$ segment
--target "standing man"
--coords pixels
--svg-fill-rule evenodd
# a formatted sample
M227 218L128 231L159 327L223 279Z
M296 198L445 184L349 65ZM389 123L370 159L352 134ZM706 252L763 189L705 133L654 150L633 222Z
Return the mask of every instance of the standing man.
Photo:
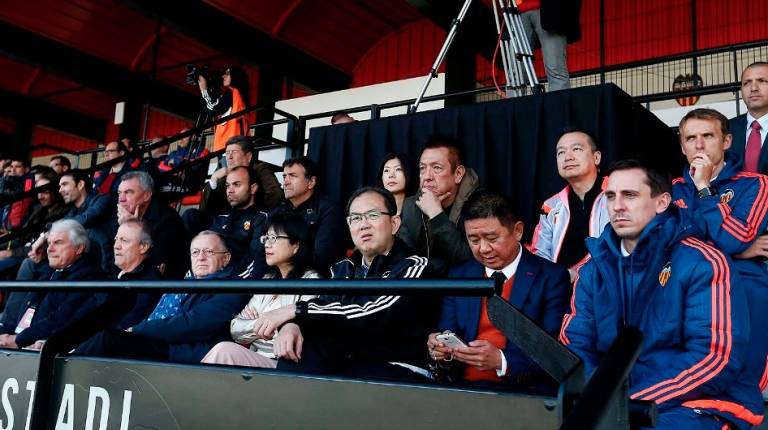
M591 376L623 326L638 327L644 336L642 349L628 377L630 398L656 402L659 411L658 428L695 429L747 428L762 421L764 407L757 383L744 375L745 359L748 352L749 318L746 295L728 256L711 244L690 236L671 202L671 186L664 176L637 162L625 161L616 163L608 179L606 193L611 224L600 237L586 239L591 258L579 271L569 314L564 317L560 340L583 359L586 377Z
M482 193L469 199L464 210L464 229L474 259L449 271L449 278L484 278L501 277L504 281L500 295L551 335L556 335L568 306L570 295L570 282L566 270L562 267L532 254L520 245L524 224L514 213L512 203L505 197L490 193ZM447 297L443 300L442 315L437 329L451 331L466 342L468 346L451 350L436 339L437 333L430 334L427 344L432 357L444 363L451 358L462 365L451 368L458 377L467 381L484 381L517 385L529 385L548 381L543 371L512 343L490 321L487 310L487 298L473 297Z
M742 99L747 107L747 113L738 116L730 120L729 125L730 131L733 135L733 144L730 151L736 155L736 159L743 160L743 170L749 172L768 173L768 149L765 144L768 133L768 62L760 62L751 63L743 72L741 78L741 91Z
M456 142L449 138L441 136L433 136L427 140L420 158L419 167L420 193L405 199L402 211L402 226L397 235L410 247L416 250L420 255L427 256L439 273L446 273L449 267L463 263L472 258L472 254L465 240L461 215L464 204L469 197L479 186L479 180L475 171L463 165L460 151Z
M51 158L49 165L54 171L58 175L60 176L67 172L71 169L71 163L69 159L65 156L61 155L58 155Z
M549 91L555 91L570 88L570 84L566 54L567 44L579 41L581 34L579 21L581 0L516 0L525 31L532 50L541 46L544 66L549 84Z
M575 274L573 267L588 254L584 242L587 237L599 237L609 220L606 205L605 197L601 189L602 182L599 177L599 167L601 155L594 137L587 131L580 129L572 129L564 132L558 140L556 147L556 156L558 171L561 177L569 183L565 188L545 201L541 209L540 220L534 231L531 251L537 255L567 267L573 280Z

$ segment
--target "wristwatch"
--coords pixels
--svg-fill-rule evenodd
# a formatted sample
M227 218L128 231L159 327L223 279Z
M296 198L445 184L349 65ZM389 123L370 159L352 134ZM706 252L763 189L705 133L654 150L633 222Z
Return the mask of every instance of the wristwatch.
M702 189L698 191L697 196L699 198L703 198L711 196L715 196L719 194L717 189L713 186L711 186Z
M308 314L308 302L304 301L297 301L295 304L295 318L300 318L298 317L304 316Z

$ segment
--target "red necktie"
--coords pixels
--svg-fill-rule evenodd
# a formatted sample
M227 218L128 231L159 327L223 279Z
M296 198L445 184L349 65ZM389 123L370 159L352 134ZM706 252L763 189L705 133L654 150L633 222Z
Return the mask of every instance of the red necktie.
M745 155L744 170L751 172L758 172L758 164L760 156L762 140L760 132L761 128L760 124L755 120L751 125L751 131L746 144Z

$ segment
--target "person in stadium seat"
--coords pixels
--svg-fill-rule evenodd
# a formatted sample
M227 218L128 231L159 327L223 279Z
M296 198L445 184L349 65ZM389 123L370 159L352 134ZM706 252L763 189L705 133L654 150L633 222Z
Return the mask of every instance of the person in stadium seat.
M385 155L381 162L378 172L377 179L377 186L386 189L392 193L396 200L398 211L398 215L402 213L403 204L406 197L413 194L416 190L417 184L411 176L412 170L408 157L403 154L391 152Z
M231 210L226 197L226 190L225 183L228 172L235 167L246 166L251 166L258 176L258 181L262 186L263 190L257 205L262 206L265 211L275 207L282 197L282 191L275 175L266 164L255 159L253 151L253 145L249 136L234 136L227 141L225 153L227 164L213 173L203 189L203 199L200 204L200 212L211 217L226 213Z
M414 249L421 255L427 256L436 269L442 273L446 273L449 267L463 263L472 258L472 254L465 240L461 218L461 211L466 200L479 186L479 180L474 170L463 165L458 144L452 139L442 136L433 136L426 142L419 161L419 193L404 200L402 214L402 225L397 235L410 247Z
M605 191L612 225L598 238L587 238L587 245L591 258L579 269L570 311L564 318L559 340L583 359L587 378L591 375L623 326L635 326L643 332L642 348L628 378L630 398L656 402L659 412L657 428L698 429L747 428L761 421L764 408L758 385L744 377L744 367L748 351L749 317L745 292L729 257L714 245L689 235L695 233L671 202L671 185L665 176L638 162L624 161L614 164Z
M531 247L533 253L546 259L568 267L572 280L575 274L572 268L588 254L583 241L588 237L599 237L609 220L599 172L601 157L595 138L586 130L578 129L567 129L559 138L556 147L556 155L558 174L569 183L560 192L549 198L543 203L539 222L534 231Z
M524 227L508 199L498 194L483 192L471 196L464 208L464 229L474 259L449 271L449 278L501 278L504 288L498 293L552 336L558 333L563 316L567 312L570 295L570 281L566 269L531 253L520 245ZM440 332L431 333L427 342L429 352L442 368L449 367L454 380L461 379L471 382L512 384L519 387L536 385L551 382L544 372L499 331L490 321L487 311L487 298L473 297L446 297L443 301L442 313L438 327L438 331L450 331L467 343L467 347L451 349L435 338Z
M274 353L273 346L274 330L269 332L269 323L261 316L266 313L294 303L300 300L306 301L316 297L313 295L255 294L244 309L231 321L230 332L234 342L228 341L217 344L203 359L202 363L235 365L268 368L277 367L277 357ZM270 219L270 223L261 240L266 249L266 263L270 270L264 275L264 279L311 279L319 277L318 273L310 268L313 255L314 238L310 227L299 214L278 214Z
M286 213L291 212L301 214L310 225L315 236L313 266L322 276L327 276L331 265L343 257L347 241L343 225L343 217L341 209L326 197L318 194L315 189L318 181L316 164L311 158L303 156L286 160L283 164L283 187L285 200L276 208L270 212L270 216L280 213ZM259 278L263 276L263 271L253 271L249 276Z
M67 172L71 169L71 163L69 159L65 156L61 155L56 156L52 157L49 163L49 167L53 169L57 175L61 175Z
M243 69L235 67L227 67L222 76L222 86L221 90L215 88L209 89L208 77L203 73L198 74L198 85L201 92L203 109L216 117L222 117L237 113L247 108L249 104L249 92L248 77ZM235 136L242 136L247 134L249 129L247 115L243 115L215 126L214 135L213 152L226 148L229 139Z
M439 311L439 298L419 296L366 295L323 295L311 300L298 302L264 314L264 327L261 332L270 333L279 328L278 335L274 339L274 352L279 358L278 369L312 373L326 373L365 377L404 378L408 379L419 378L417 372L426 375L427 357L423 350L423 341L435 327ZM333 279L373 279L420 278L430 276L433 272L426 258L415 255L396 235L400 222L393 196L386 190L375 187L364 187L352 194L347 205L347 221L352 238L357 250L352 256L335 264L331 270Z
M122 176L118 189L117 216L113 223L111 237L115 236L119 226L122 222L131 218L141 219L147 222L154 233L154 245L151 249L150 253L153 260L164 277L173 279L183 277L189 265L184 252L188 244L189 236L178 213L154 197L154 183L151 177L147 172L139 171L129 172Z
M210 229L219 233L225 240L232 255L233 266L237 268L241 262L250 263L259 249L263 249L259 240L261 234L264 230L268 215L256 206L256 197L260 187L256 173L248 167L240 166L230 169L225 181L228 202L231 208L228 214L216 216Z
M748 364L754 384L761 383L763 390L768 382L762 379L765 372L768 353L768 316L764 313L768 305L768 271L765 262L768 258L768 217L765 209L768 204L768 177L759 174L741 171L741 162L737 153L727 151L733 144L726 117L717 111L709 109L696 109L687 113L680 121L679 128L681 149L688 162L681 177L673 181L673 200L692 224L698 227L705 239L710 240L733 259L734 268L738 271L742 281L742 287L747 295L750 314L750 351Z
M57 330L70 323L77 311L92 295L88 293L56 291L57 292L28 292L24 305L20 307L18 312L4 314L0 327L0 347L11 348L31 347L38 350L40 346L39 341L44 341ZM64 281L82 281L104 279L98 265L86 258L87 251L90 244L86 231L79 223L70 219L54 222L48 233L47 245L48 269L39 280Z
M768 174L768 147L765 143L768 139L768 62L760 61L748 65L741 74L741 97L747 108L747 112L731 119L729 123L729 129L733 136L733 143L729 151L735 154L735 158L743 161L743 170L750 172Z
M232 317L238 313L249 300L249 296L237 294L179 293L165 293L148 317L127 330L109 329L101 332L78 347L74 353L96 356L155 360L185 363L198 363L215 344L229 338L229 325ZM230 255L222 238L215 232L203 231L192 240L189 250L191 257L191 278L198 280L230 279L232 272L229 267Z
M100 194L109 196L111 204L117 203L118 187L120 183L122 176L131 171L135 171L139 164L133 165L132 162L136 161L140 162L140 158L135 160L128 159L118 162L103 170L94 173L93 178L94 189ZM122 142L110 142L105 145L104 154L105 161L110 161L128 154L128 150Z
M29 191L33 189L35 180L34 175L30 170L30 161L27 159L12 159L11 166L12 175L15 179L16 187L13 193L19 193ZM8 215L5 226L6 230L11 231L20 228L23 224L30 211L34 201L34 197L28 197L10 204Z

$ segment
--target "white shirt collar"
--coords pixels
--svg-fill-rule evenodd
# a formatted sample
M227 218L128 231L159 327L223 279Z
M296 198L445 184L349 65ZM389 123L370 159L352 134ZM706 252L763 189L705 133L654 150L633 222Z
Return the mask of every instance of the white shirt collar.
M760 119L757 119L752 116L751 113L747 112L746 119L747 139L751 130L751 125L756 119L761 127L761 133L765 132L768 128L768 114L763 115Z
M523 252L522 247L519 243L518 245L519 247L517 257L508 265L501 269L506 278L509 279L515 275L518 266ZM491 269L485 266L485 273L488 278L492 277L492 274L498 270Z
M626 257L630 255L630 252L626 250L623 238L620 243L620 249L622 256Z

